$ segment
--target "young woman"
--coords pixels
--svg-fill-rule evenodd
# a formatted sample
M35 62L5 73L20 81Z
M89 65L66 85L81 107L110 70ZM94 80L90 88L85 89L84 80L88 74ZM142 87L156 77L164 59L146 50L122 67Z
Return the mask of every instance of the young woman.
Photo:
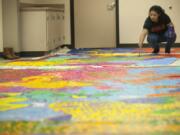
M174 43L176 39L176 34L175 32L173 23L172 23L170 18L160 6L154 5L156 6L152 6L149 11L149 16L145 21L143 28L143 30L140 36L139 43L139 47L141 48L143 47L143 43L146 37L147 36L148 36L147 39L148 42L152 47L154 49L152 53L157 54L158 54L160 50L159 45L159 43L164 42L166 42L165 51L165 53L169 53L171 52L171 48Z

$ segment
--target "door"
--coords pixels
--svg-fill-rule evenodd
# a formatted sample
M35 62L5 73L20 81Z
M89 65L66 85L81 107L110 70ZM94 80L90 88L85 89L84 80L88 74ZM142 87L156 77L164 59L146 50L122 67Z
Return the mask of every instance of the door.
M75 36L74 40L76 49L77 48L115 48L116 46L116 0L74 0L74 32Z

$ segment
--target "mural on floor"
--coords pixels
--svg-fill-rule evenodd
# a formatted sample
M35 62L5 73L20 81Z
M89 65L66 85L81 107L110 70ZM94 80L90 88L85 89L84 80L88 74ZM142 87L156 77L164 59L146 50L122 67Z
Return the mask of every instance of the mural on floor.
M139 51L135 49L112 49L74 50L66 54L52 55L46 58L22 59L14 61L0 61L0 135L9 134L82 134L139 134L180 134L180 48L174 48L171 55L166 55L162 54L155 56L150 54L151 49L144 49L139 57Z

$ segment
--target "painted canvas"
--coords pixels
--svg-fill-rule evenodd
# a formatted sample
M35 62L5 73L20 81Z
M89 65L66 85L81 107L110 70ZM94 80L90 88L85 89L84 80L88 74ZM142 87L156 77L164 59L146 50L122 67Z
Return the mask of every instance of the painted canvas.
M175 47L170 55L163 54L163 50L159 55L151 55L151 48L143 49L140 55L138 49L85 49L73 50L64 54L58 54L40 58L22 59L11 61L0 60L0 135L61 135L65 134L80 135L106 135L133 134L157 135L161 134L176 135L180 134L180 49Z

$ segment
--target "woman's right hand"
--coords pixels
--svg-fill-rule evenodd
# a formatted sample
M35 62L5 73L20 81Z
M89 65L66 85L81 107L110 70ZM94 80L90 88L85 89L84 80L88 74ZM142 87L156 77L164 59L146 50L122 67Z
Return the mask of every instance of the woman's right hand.
M142 45L144 44L140 43L138 44L139 48L142 48L144 46Z
M147 29L143 29L143 30L140 35L139 40L139 48L142 48L143 46L144 41L146 36L147 36L148 32L148 30Z

